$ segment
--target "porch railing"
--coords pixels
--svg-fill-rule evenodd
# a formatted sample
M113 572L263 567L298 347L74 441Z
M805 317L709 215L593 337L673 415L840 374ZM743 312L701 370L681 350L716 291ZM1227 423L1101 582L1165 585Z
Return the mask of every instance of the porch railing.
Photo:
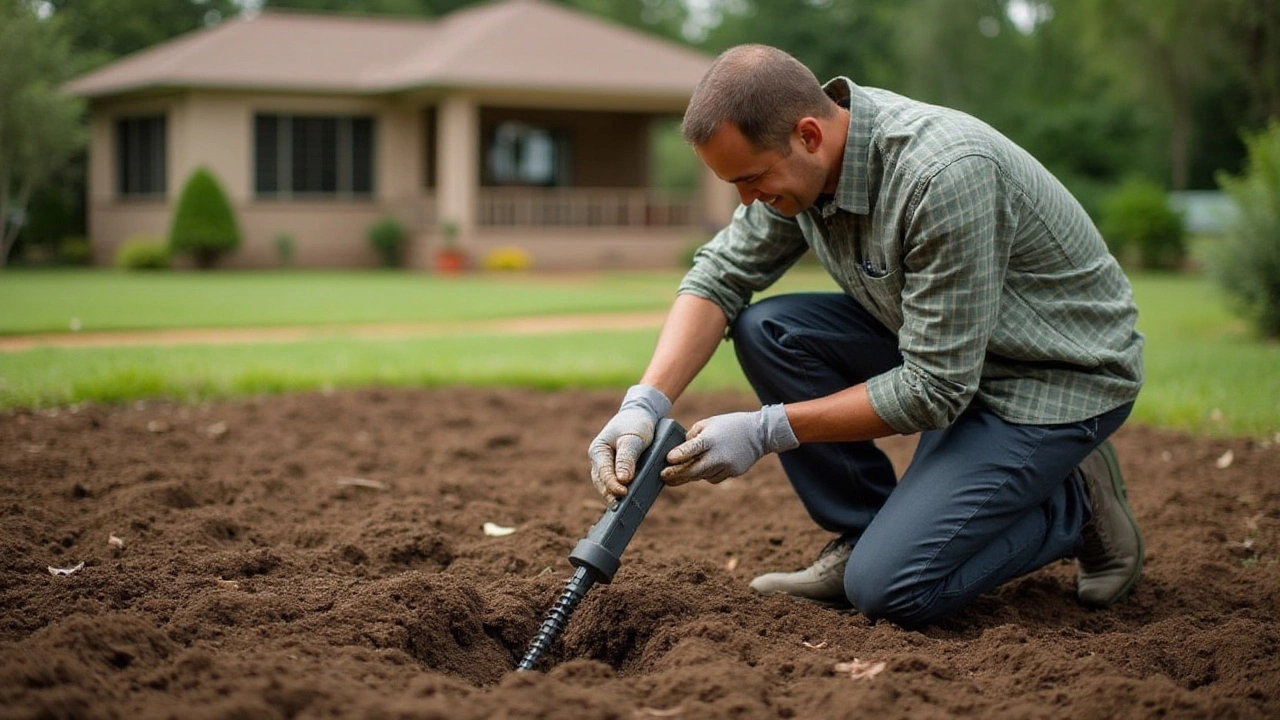
M692 193L675 193L644 189L592 188L482 188L479 192L479 225L493 227L675 227L692 225L697 222L696 196Z

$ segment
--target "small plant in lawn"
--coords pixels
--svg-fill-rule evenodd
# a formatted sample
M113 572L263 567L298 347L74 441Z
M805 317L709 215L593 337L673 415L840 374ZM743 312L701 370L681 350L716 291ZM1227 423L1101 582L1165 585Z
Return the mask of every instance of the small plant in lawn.
M80 236L69 236L61 239L56 246L56 256L59 264L73 266L84 266L92 263L93 255L91 244L87 238Z
M384 216L370 226L367 232L368 240L385 267L400 267L402 260L402 251L406 235L405 227L398 219L392 216Z
M144 236L136 236L127 240L117 248L114 259L117 267L129 270L156 270L169 268L171 262L169 250L162 239Z
M1245 169L1239 177L1221 173L1216 180L1235 203L1238 213L1227 226L1218 254L1213 259L1213 273L1227 294L1234 299L1241 314L1249 320L1262 336L1280 339L1280 121L1273 120L1265 131L1245 134L1244 139L1248 152Z
M176 205L169 236L169 247L174 254L190 254L196 266L202 269L211 269L221 256L239 247L241 236L234 211L226 194L211 171L203 167L195 170L185 184Z
M291 233L283 232L276 235L274 242L274 246L276 251L278 266L282 268L287 268L292 266L295 254L296 245L294 237Z
M1186 256L1186 239L1185 222L1181 215L1170 207L1166 193L1158 186L1143 179L1130 179L1103 201L1100 229L1113 254L1124 264L1134 264L1145 269L1175 270L1181 268Z
M485 270L490 272L499 271L515 272L526 271L532 268L533 260L530 254L523 248L512 246L493 249L487 253L483 260L482 265Z
M441 223L440 228L441 246L436 252L435 267L437 271L443 274L455 274L464 270L468 259L465 252L458 244L458 239L461 229L457 222L450 220Z

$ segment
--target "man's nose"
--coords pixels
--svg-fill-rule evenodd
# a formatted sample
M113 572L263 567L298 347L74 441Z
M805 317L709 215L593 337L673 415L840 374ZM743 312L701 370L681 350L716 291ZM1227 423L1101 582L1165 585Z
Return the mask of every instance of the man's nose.
M736 185L742 206L749 205L754 201L760 197L760 193L754 188L744 183Z

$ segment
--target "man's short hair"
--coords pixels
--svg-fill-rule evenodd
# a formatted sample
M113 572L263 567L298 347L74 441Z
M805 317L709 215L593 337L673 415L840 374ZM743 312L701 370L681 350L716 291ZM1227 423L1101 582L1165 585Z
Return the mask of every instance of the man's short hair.
M682 123L682 136L687 143L696 147L706 143L724 122L733 122L756 150L773 150L789 154L791 133L797 121L806 116L827 118L837 109L811 70L788 53L766 45L748 44L730 48L719 55L695 88Z

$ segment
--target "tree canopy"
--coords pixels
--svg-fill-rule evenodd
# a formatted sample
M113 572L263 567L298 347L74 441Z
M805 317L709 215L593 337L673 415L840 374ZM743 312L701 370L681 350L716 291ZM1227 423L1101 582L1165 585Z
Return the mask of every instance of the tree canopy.
M57 85L74 69L68 44L55 24L42 21L30 6L17 0L0 0L0 103L0 268L6 264L8 255L25 220L27 205L34 191L57 176L84 145L85 131L82 125L82 102L57 91Z
M1131 176L1142 176L1167 188L1214 188L1216 173L1240 171L1245 155L1241 132L1260 129L1280 114L1280 3L1275 0L812 0L550 0L714 54L737 43L758 42L782 47L810 66L821 80L842 74L860 82L968 111L1011 136L1060 176L1090 208L1099 194ZM71 71L94 66L248 11L286 9L433 18L484 0L3 0L5 13L0 70L4 75L1 128L11 133L21 86L24 113L44 102L51 121L31 123L24 132L76 139L81 131L58 131L76 106L48 95ZM12 172L17 144L4 137L2 162L9 163L8 187L0 190L0 201L25 206Z

